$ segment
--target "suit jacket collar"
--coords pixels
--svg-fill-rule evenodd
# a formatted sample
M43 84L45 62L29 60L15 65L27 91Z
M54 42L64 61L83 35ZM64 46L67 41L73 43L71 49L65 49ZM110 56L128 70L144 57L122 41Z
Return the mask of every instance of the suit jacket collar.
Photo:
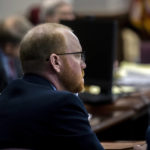
M25 74L23 77L23 79L29 82L30 82L42 85L49 87L51 90L56 90L56 89L52 83L43 77L39 75L33 74Z

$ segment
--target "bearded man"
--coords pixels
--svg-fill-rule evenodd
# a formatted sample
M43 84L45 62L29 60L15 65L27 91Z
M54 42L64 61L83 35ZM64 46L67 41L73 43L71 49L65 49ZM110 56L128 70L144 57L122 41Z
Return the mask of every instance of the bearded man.
M0 148L17 147L43 150L52 148L55 150L65 149L66 150L104 150L96 136L91 129L88 119L88 114L80 98L75 93L81 92L84 87L84 70L86 67L81 46L78 39L68 27L59 24L51 23L46 23L35 27L28 32L23 39L20 46L20 55L22 66L24 73L24 77L14 81L4 90L0 96Z

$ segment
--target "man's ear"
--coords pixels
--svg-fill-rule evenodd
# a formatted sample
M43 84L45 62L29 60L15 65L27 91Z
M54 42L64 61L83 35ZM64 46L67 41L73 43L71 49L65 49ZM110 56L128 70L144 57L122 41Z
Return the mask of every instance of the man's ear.
M50 59L49 60L53 68L56 72L60 72L61 62L60 57L57 55L53 53L53 54L50 55Z

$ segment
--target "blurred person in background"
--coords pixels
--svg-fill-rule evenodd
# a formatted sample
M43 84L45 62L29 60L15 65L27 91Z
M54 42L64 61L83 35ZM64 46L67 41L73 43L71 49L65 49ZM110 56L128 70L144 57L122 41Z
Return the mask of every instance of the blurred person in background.
M59 23L61 19L62 20L71 20L75 19L75 16L73 10L72 4L64 0L45 0L43 1L42 1L40 13L40 21L43 22L52 22Z
M3 20L1 20L0 27L0 92L13 80L18 78L22 76L22 71L19 58L19 44L21 40L24 35L32 26L31 24L25 17L21 16L17 16L13 15L15 16L11 16Z
M73 20L75 19L75 15L73 9L72 3L66 0L44 0L39 3L37 3L33 5L27 10L27 14L26 15L30 22L34 25L35 25L46 22L50 22L59 23L61 19L62 20Z

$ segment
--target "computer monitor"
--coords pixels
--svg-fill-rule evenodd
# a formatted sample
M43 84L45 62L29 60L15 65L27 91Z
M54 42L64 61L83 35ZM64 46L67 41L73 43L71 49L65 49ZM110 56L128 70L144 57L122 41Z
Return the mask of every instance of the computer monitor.
M94 18L89 18L87 19L79 19L72 21L62 21L61 23L66 25L70 27L77 36L78 37L82 47L83 51L85 51L86 61L87 67L85 70L85 85L99 85L101 90L100 95L105 95L107 96L112 94L113 71L113 66L115 58L115 54L117 43L117 21L113 20L102 20Z

